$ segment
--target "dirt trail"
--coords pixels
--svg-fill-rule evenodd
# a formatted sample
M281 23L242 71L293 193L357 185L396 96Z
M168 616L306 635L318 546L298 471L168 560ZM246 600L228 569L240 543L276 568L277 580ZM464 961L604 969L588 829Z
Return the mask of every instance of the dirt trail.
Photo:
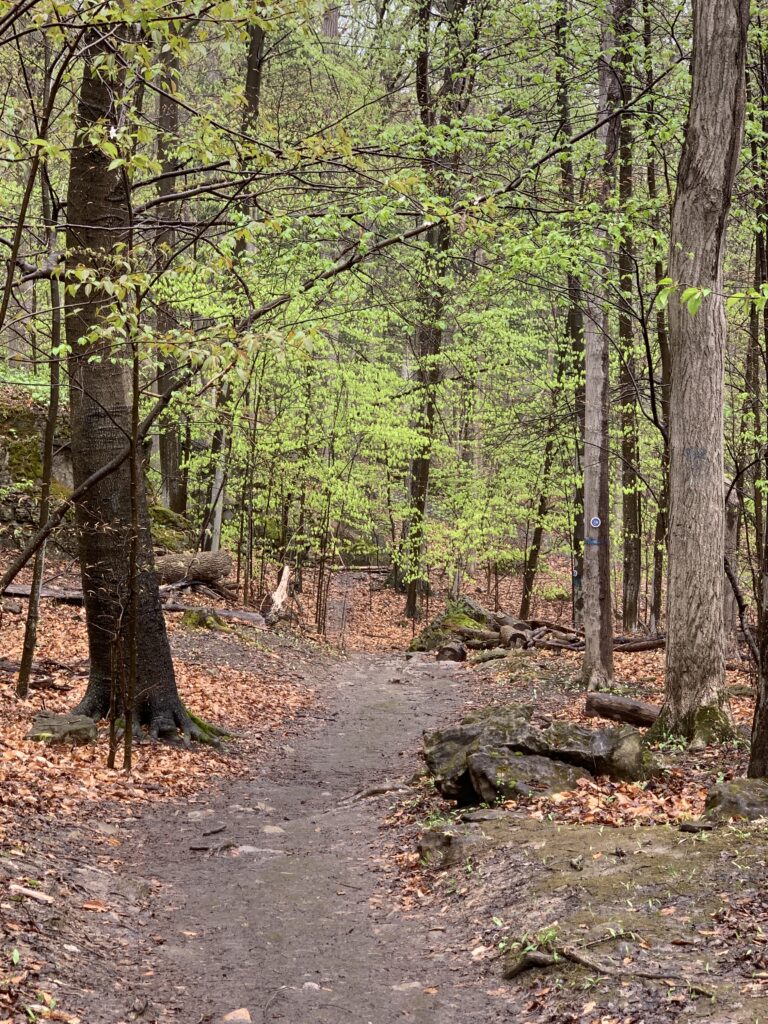
M466 690L450 666L357 656L339 668L326 685L325 711L259 776L200 796L195 804L157 807L137 822L129 872L161 881L150 928L157 941L151 977L133 979L119 995L123 1015L134 1003L144 1021L216 1022L236 1008L247 1008L253 1022L294 1024L493 1023L501 1010L470 972L459 971L442 947L446 939L428 911L410 919L388 907L373 912L368 902L380 884L375 861L382 854L381 803L348 799L359 790L390 780L409 778L418 767L416 754L422 730L447 722L462 705ZM115 1004L104 995L83 1017L91 1024L115 1024Z

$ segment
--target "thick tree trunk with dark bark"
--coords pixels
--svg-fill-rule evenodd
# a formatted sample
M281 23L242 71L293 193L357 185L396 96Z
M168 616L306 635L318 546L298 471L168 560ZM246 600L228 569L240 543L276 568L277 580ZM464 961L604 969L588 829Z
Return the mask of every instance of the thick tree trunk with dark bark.
M745 105L745 60L749 0L693 0L694 32L691 99L686 135L680 162L670 238L669 275L677 286L669 305L672 378L670 401L670 489L666 699L656 727L689 738L698 745L732 731L724 682L725 664L723 638L723 445L724 359L726 328L723 292L723 258L725 228L740 151ZM682 297L687 289L706 289L697 312L688 307Z
M442 313L442 295L432 297L430 313L425 312L426 322L418 326L417 333L417 343L419 366L418 377L423 389L423 396L420 425L424 434L424 450L412 460L410 506L405 542L408 570L410 577L407 585L405 615L410 618L415 618L418 610L418 600L423 584L420 574L424 529L427 507L431 461L431 452L436 412L437 389L440 377L438 362L443 332L432 321Z
M130 467L126 461L116 471L91 488L77 506L78 537L90 656L89 688L76 711L98 718L108 714L116 650L123 649L127 669L131 593L130 556L132 532ZM81 292L66 299L66 338L72 352L69 358L71 437L75 488L125 447L131 436L130 367L123 337L109 334L108 318L114 311L113 299L96 286L88 297ZM94 71L92 58L109 53L109 42L94 37L89 59L85 64L78 106L75 144L72 148L67 206L68 268L92 268L102 280L122 273L129 236L129 207L126 181L120 169L108 169L111 159L90 142L88 136L94 125L113 125L119 116L120 83ZM138 555L136 568L135 635L139 638L135 714L155 734L195 731L178 695L154 566L144 481L140 473L136 489L139 529Z

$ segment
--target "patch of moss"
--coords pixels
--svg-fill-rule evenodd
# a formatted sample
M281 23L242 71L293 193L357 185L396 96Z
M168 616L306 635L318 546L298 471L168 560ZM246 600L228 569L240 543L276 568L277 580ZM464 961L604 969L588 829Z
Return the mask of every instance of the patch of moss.
M54 479L50 486L51 497L58 501L63 501L69 498L72 492L71 488Z
M645 743L668 743L676 737L686 740L691 750L700 750L717 743L731 741L734 737L734 726L726 708L717 702L696 709L678 720L672 721L669 709L665 706L657 719L645 735Z
M228 631L231 629L222 618L211 609L190 609L184 613L181 622L183 628L201 628L218 631Z
M180 552L188 550L194 543L191 525L185 517L161 505L156 504L149 507L149 511L152 535L154 543L172 552Z
M409 647L410 651L426 652L438 649L451 639L456 630L464 628L475 629L482 628L486 625L486 621L480 612L463 600L448 603L443 614L439 616L415 637Z

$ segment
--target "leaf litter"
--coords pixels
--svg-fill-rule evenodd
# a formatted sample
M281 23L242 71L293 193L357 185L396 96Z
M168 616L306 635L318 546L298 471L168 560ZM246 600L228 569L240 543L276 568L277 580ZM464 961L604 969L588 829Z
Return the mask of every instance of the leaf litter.
M120 916L120 899L101 890L103 880L118 888L122 823L153 802L183 798L194 801L197 793L227 779L248 775L283 725L305 712L315 698L307 665L319 654L315 645L248 627L238 627L219 634L183 629L178 614L167 614L179 691L184 702L199 716L232 732L221 748L139 742L134 744L132 773L107 769L108 728L101 722L97 743L78 747L41 744L25 739L37 711L70 712L85 691L88 652L82 608L41 601L36 668L27 700L15 696L16 672L24 635L24 615L4 611L2 628L4 642L0 681L0 1024L46 1020L85 1024L60 1006L60 995L40 989L39 978L61 962L78 957L89 944L88 919ZM71 942L63 944L52 937L61 931L60 916L65 906ZM59 839L59 833L84 837L79 847L71 848ZM139 913L129 899L126 912Z

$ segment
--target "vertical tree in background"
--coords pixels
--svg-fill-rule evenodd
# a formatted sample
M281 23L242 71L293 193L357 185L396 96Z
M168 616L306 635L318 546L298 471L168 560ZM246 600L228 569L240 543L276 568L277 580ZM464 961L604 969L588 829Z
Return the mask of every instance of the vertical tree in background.
M656 341L658 346L661 374L660 387L657 391L653 365L648 366L649 380L653 384L651 409L652 415L662 437L661 468L661 484L658 497L654 531L652 589L649 623L652 634L658 632L662 614L664 562L667 535L669 390L671 377L671 364L668 337L666 311L662 304L658 304L655 313ZM647 113L649 124L653 127L655 114L652 20L648 0L643 1L643 57L645 90L647 94ZM658 193L656 160L650 137L647 141L646 183L651 209L650 224L656 236L662 237L661 218L656 204ZM656 252L654 263L654 283L658 289L664 277L664 267L660 252Z
M624 226L621 235L618 256L619 290L619 314L622 516L623 564L622 612L623 628L628 632L637 629L639 622L639 605L642 569L640 492L637 474L639 455L637 412L637 371L634 353L634 336L632 302L634 271L632 227ZM631 32L632 4L628 2L620 6L616 13L617 49L613 70L617 80L621 106L627 106L631 98L631 73L632 65ZM634 189L633 172L633 129L630 117L621 117L619 133L619 212L622 217L632 217L631 206Z
M450 0L445 21L443 51L437 58L443 68L437 86L433 83L433 12L428 1L421 4L416 13L419 43L416 58L416 91L419 113L424 132L422 163L430 190L444 202L454 195L461 150L456 143L445 145L446 132L459 124L469 105L475 82L475 59L483 14L482 5L468 6L464 0ZM423 448L412 460L410 476L410 506L403 548L409 577L405 613L409 618L415 618L422 586L421 567L439 383L440 385L445 312L450 264L451 228L444 219L426 234L419 283L419 306L415 337L416 376L421 392L419 423L424 439Z
M163 169L158 184L158 194L163 199L168 201L175 191L176 148L179 128L179 106L174 94L177 87L179 64L177 55L171 48L164 56L165 76L160 80L157 103L158 157ZM159 433L159 447L162 500L171 511L184 515L187 505L187 480L183 469L182 432L177 415L169 415ZM159 392L164 395L173 385L177 367L176 355L169 352L163 360L158 378ZM161 336L173 331L179 324L169 303L160 301L157 307L157 330ZM160 261L168 258L176 241L173 226L166 226L158 234L157 241ZM167 207L169 220L173 215L174 207L169 201Z
M693 0L694 33L689 117L679 168L671 226L669 275L677 288L670 299L669 320L672 372L670 403L670 496L666 698L657 728L684 735L698 744L730 731L730 719L724 685L723 600L724 563L723 446L724 360L726 325L723 291L723 258L726 222L740 150L745 109L745 69L749 0Z
M578 275L572 269L566 274L568 301L566 332L570 346L572 368L576 380L574 396L574 442L576 469L578 482L574 493L572 603L574 625L581 626L583 621L584 523L584 500L581 459L584 443L585 418L584 389L582 378L584 355L584 324L582 287ZM568 41L568 0L558 0L555 34L557 102L558 114L558 137L564 142L572 135ZM569 211L575 212L576 204L574 162L571 148L566 148L561 159L560 172L563 199Z
M606 229L601 226L595 231L603 260L591 282L585 317L585 398L584 495L584 615L585 651L582 671L584 683L589 690L598 690L610 684L613 672L610 542L609 411L609 330L604 277L610 264L609 240ZM604 216L613 189L621 123L620 115L609 117L619 107L621 100L620 81L612 64L629 20L629 0L615 0L611 19L607 17L603 35L603 51L599 64L598 136L602 149L598 174L598 204Z

